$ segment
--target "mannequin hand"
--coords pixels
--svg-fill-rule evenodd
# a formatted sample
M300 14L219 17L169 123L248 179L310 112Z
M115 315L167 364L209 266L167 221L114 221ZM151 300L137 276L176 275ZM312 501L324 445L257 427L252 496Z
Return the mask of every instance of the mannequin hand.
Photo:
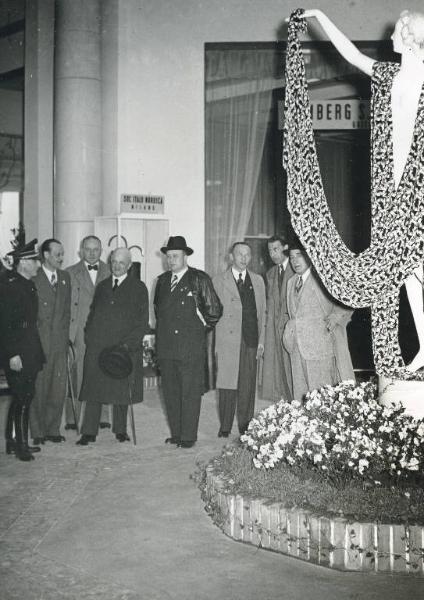
M264 346L261 344L259 344L257 350L256 358L259 359L263 356L264 352Z
M21 371L23 367L21 357L17 355L11 358L10 357L9 363L10 369L17 372Z

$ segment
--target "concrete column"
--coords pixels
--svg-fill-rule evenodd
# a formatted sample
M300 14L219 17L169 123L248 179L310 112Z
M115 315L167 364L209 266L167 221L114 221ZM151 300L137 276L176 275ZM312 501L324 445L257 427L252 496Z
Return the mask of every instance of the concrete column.
M52 235L53 231L53 81L54 49L54 0L27 0L25 7L25 96L24 124L25 140L24 148L25 164L24 204L23 214L27 240L37 237L40 241Z
M57 0L56 5L55 101L55 118L54 141L55 168L54 191L54 235L64 243L65 253L65 263L70 264L76 261L79 243L82 237L93 232L93 218L102 214L101 203L101 182L102 148L101 125L102 109L100 65L101 61L100 39L101 21L100 0Z

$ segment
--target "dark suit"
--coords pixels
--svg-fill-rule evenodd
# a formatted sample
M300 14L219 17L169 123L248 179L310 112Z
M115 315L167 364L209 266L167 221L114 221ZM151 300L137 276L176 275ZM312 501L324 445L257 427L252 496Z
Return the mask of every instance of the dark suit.
M265 335L262 392L263 398L276 402L283 398L290 402L292 398L292 389L290 356L282 343L283 331L288 318L287 311L287 282L294 273L289 261L284 271L280 287L279 282L279 269L277 264L267 272L267 311Z
M147 288L143 282L128 275L114 292L111 276L97 285L86 326L85 337L86 349L83 379L79 400L87 402L81 432L86 435L97 435L102 404L113 404L114 409L113 428L114 433L125 433L127 411L130 400L129 384L131 388L131 402L135 403L143 401L143 376L142 347L143 337L147 333L149 312ZM104 373L99 367L98 360L100 352L104 349L116 345L126 345L132 356L133 370L130 378L114 379Z
M71 279L71 316L69 338L73 345L75 354L74 372L75 376L75 395L78 399L82 383L85 349L84 332L94 294L95 288L100 282L110 276L110 270L106 263L99 261L94 285L84 260L82 260L77 263L67 268ZM66 405L66 419L67 423L73 423L73 419L72 408L69 401ZM81 404L77 402L77 418L79 418ZM106 405L104 420L108 421L108 408Z
M155 293L154 305L157 320L156 337L156 344L162 380L162 385L168 420L172 438L188 442L196 442L201 402L201 397L204 391L206 350L206 326L213 327L221 316L222 308L208 275L202 271L190 267L180 280L174 291L171 294L171 272L164 273L158 277ZM205 322L205 325L195 310L197 306Z
M33 438L42 438L46 436L60 436L60 428L66 391L67 375L66 365L69 339L70 308L71 296L70 276L66 271L58 270L56 289L51 284L41 267L34 279L39 299L38 325L41 341L46 358L46 363L37 378L35 396L31 405L30 418L30 427Z

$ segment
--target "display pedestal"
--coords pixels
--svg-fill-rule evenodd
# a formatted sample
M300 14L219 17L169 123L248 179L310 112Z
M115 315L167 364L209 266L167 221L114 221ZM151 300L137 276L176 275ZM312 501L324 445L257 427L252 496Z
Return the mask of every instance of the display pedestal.
M379 400L381 404L386 405L392 402L400 402L405 409L405 412L417 419L424 418L424 382L415 380L401 380L388 378L384 376L380 376L378 380Z

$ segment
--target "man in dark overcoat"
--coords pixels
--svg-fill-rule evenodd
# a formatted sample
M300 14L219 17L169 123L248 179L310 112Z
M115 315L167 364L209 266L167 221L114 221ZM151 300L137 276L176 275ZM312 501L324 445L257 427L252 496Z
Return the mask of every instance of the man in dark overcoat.
M62 244L57 239L47 239L41 246L40 251L42 264L33 280L36 286L39 300L38 327L44 352L46 357L46 363L37 378L35 395L30 410L30 428L35 444L43 444L45 440L57 443L63 442L65 438L60 434L61 422L66 393L67 377L67 363L69 335L71 292L70 277L68 273L61 269L64 253Z
M82 383L85 351L85 328L91 304L93 299L95 288L100 282L110 276L109 266L100 259L102 248L101 240L92 234L82 240L80 246L80 253L81 261L67 268L71 279L71 316L69 338L72 344L75 355L75 361L73 365L72 373L75 377L75 398L79 397ZM74 417L71 403L69 397L65 407L66 424L64 429L76 429L76 425L73 421ZM105 405L101 416L100 427L109 426L109 407ZM76 415L78 421L82 405L77 402Z
M82 435L77 445L86 445L97 440L102 404L113 404L113 432L119 442L130 441L127 432L127 415L129 403L140 403L143 399L143 373L142 346L143 338L149 328L148 320L149 316L148 293L145 284L137 278L127 275L132 263L130 252L125 248L116 248L112 254L111 259L112 275L97 285L87 322L85 336L86 349L82 387L79 400L86 403L82 427ZM133 369L129 378L115 379L106 374L99 365L99 357L102 351L114 347L120 347L129 352L132 359Z
M290 356L282 343L282 337L287 318L287 282L294 273L290 264L288 254L288 246L283 237L273 236L268 241L268 252L275 265L266 273L267 289L267 312L265 330L264 359L262 377L262 397L276 402L284 398L287 402L292 400L292 389Z
M14 262L13 270L9 271L1 278L0 291L0 316L1 362L5 369L6 376L12 399L8 412L5 435L7 454L15 453L16 457L25 462L33 459L32 453L40 450L40 447L29 447L28 442L28 422L30 405L34 395L37 374L42 368L45 359L37 326L38 300L36 287L32 280L40 266L39 253L35 246L37 239L9 253ZM12 437L15 430L15 439Z
M190 448L196 443L202 395L205 390L206 330L214 327L222 315L222 306L208 275L202 271L188 266L187 257L193 253L182 236L169 237L167 246L161 248L161 252L166 255L169 270L158 277L155 293L154 304L157 322L156 333L156 346L161 374L163 393L171 436L164 441L185 448Z

